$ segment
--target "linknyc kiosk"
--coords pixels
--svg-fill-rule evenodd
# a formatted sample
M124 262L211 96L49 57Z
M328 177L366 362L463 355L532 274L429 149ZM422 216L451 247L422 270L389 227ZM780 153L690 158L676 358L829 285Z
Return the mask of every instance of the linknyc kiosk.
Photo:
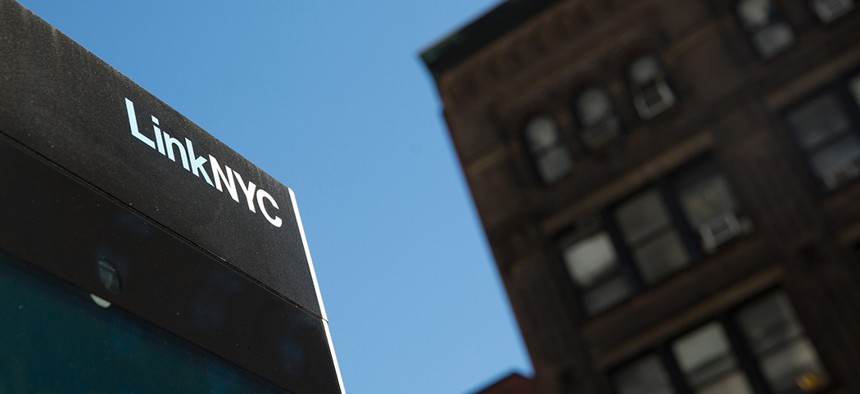
M254 393L259 392L340 393L344 391L315 274L293 192L13 0L0 0L0 393Z

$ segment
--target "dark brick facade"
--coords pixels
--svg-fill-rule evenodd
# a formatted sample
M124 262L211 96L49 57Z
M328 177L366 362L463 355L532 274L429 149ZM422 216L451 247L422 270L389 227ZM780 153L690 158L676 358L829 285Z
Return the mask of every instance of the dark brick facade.
M725 315L772 288L785 292L828 374L825 392L860 393L860 273L854 248L860 241L860 181L842 179L838 187L824 187L791 130L786 112L823 90L847 88L849 79L860 75L860 11L854 9L827 23L817 16L809 1L783 0L774 2L793 33L792 43L774 56L761 57L738 13L737 1L641 0L570 0L544 3L544 10L515 24L498 16L501 7L470 24L456 39L428 50L423 56L437 83L447 124L535 368L542 393L613 393L610 375L618 367L708 321ZM694 245L690 264L654 285L640 285L628 299L598 314L585 314L574 282L566 271L558 245L563 236L593 226L610 226L607 211L648 185L657 184L705 155L720 168L751 227L709 253ZM677 100L670 109L644 121L632 103L627 68L632 59L647 53L658 58ZM565 176L549 184L542 183L522 134L529 119L539 113L554 119L563 147L570 152L574 164ZM589 86L600 86L608 93L622 129L618 137L598 149L587 149L579 136L581 126L573 107L577 93ZM473 39L503 19L508 30L488 42ZM843 97L854 133L858 133L858 103ZM482 42L482 46L469 48L455 43Z

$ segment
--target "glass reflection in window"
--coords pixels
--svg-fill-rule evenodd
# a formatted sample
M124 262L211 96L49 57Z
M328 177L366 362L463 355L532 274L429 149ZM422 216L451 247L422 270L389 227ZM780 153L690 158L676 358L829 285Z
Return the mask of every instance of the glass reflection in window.
M860 143L850 119L838 100L832 93L824 93L814 97L790 112L786 117L794 135L802 148L806 153L815 174L823 183L827 189L833 189L860 176Z
M717 323L710 323L676 340L671 346L680 368L694 392L710 394L744 394L753 392L744 374L739 369L735 358L731 350L730 344L722 327Z
M786 295L782 291L771 293L760 300L746 307L738 313L738 322L752 349L768 382L777 394L815 391L825 385L828 379L815 350L804 332Z
M624 239L633 252L636 265L644 281L648 284L652 284L686 266L689 262L689 256L678 234L671 221L668 211L657 190L652 188L643 192L616 208L614 213Z
M612 243L608 235L604 231L578 241L564 248L563 257L568 273L581 291L581 302L587 313L592 314L598 313L611 307L629 297L633 290L633 286L628 276L620 269Z
M820 20L826 23L837 19L854 9L854 0L812 0L811 5L816 14Z
M658 356L653 353L613 373L611 379L615 387L618 394L670 394L675 393L668 374Z
M620 124L616 115L610 98L605 90L597 87L591 87L580 93L576 101L575 109L580 125L580 136L585 146L590 149L596 149L610 141L618 136L620 129Z
M736 215L737 204L724 175L716 171L703 174L697 174L697 178L689 180L683 185L679 187L679 195L681 204L691 228L697 230L704 250L713 251L716 247L740 234L744 231L744 226Z
M527 125L525 134L526 142L537 169L543 181L548 184L556 181L568 173L572 168L573 163L570 151L562 139L555 123L552 119L546 116L542 116L532 119Z
M641 119L646 120L654 117L672 107L676 101L674 93L667 83L662 66L654 56L646 55L636 59L629 65L628 76L631 84L633 103Z
M765 58L769 58L789 48L794 43L794 32L785 21L781 11L777 7L773 0L741 0L737 6L737 12L742 25L749 35L752 42L761 56Z
M849 88L854 100L855 105L860 106L860 74L859 74L851 78L849 82Z

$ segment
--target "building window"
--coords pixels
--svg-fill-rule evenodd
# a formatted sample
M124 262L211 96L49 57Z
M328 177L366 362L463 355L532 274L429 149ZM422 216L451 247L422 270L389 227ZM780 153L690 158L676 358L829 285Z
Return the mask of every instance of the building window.
M737 316L738 323L766 380L775 393L783 393L808 392L822 388L829 380L819 360L817 353L808 338L804 335L804 331L795 314L785 294L781 292L774 292L740 310Z
M852 77L849 82L849 89L852 96L854 100L855 105L860 106L860 74L859 74Z
M586 147L590 149L597 149L618 136L620 129L620 123L618 118L615 113L610 97L604 89L596 87L592 87L585 90L578 95L575 104L575 112L579 121L580 131L580 137Z
M822 182L826 189L831 190L860 176L860 140L854 123L837 92L829 91L816 95L791 109L786 115L787 122L798 144L809 162L815 176Z
M787 297L782 291L775 290L671 341L668 345L658 344L656 350L611 372L610 378L617 394L662 393L684 392L716 394L788 394L817 392L825 388L830 380L819 359L818 355L801 326Z
M636 58L628 67L628 76L631 86L633 103L641 119L648 120L671 108L676 102L675 96L667 81L662 67L656 57L649 55Z
M854 9L854 0L812 0L811 3L812 8L822 22L828 23L839 18Z
M561 259L570 278L576 288L580 305L587 315L595 315L623 302L642 289L656 284L690 265L705 252L712 253L725 243L752 230L752 223L744 217L725 177L713 161L704 157L676 172L657 180L653 185L610 207L602 213L603 222L600 229L591 228L564 236L559 241Z
M615 388L615 391L620 394L671 394L675 393L671 380L661 360L657 354L652 353L620 369L613 373L610 379Z
M602 231L563 246L562 256L568 273L579 291L580 302L587 313L591 315L601 312L628 298L634 291L634 286L631 280L623 271L618 261L611 239L606 232Z
M737 13L743 26L759 54L765 58L770 58L790 47L794 41L794 32L785 20L783 15L773 0L741 0L737 6Z
M697 393L707 393L744 394L753 392L746 377L738 367L738 363L732 351L730 343L722 326L716 322L712 322L674 341L672 345L673 353L683 374L689 386Z
M571 171L573 164L570 150L563 140L555 123L550 117L540 116L533 119L527 124L525 134L526 143L537 170L543 182L547 184L553 183Z
M618 224L623 237L630 250L639 273L646 284L654 284L669 275L681 269L690 262L690 256L677 231L667 208L657 188L650 188L618 206L614 212L614 218Z
M681 178L677 183L678 194L680 203L691 229L697 233L702 249L706 252L711 253L715 251L717 247L739 235L750 231L752 223L739 215L739 207L736 200L724 175L715 168L695 169Z

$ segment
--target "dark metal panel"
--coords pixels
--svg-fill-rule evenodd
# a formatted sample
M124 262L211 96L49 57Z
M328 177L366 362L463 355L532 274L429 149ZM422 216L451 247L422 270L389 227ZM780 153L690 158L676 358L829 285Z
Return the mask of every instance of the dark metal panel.
M197 345L288 390L298 393L341 393L336 363L331 350L326 321L258 284L257 280L218 260L149 219L142 217L114 198L108 196L0 133L0 250L32 264L75 286L100 297ZM105 284L100 275L100 261L107 261L119 280Z
M166 227L245 273L319 317L325 318L294 210L294 202L288 189L177 112L12 0L0 0L0 131L126 204L149 219ZM237 184L237 202L226 190L220 191L209 184L215 182L210 155L216 159L224 172L234 175L224 167L229 166L246 185L250 182L269 193L271 198L253 192L248 200ZM154 142L157 127L177 139L173 161L131 133L135 122L140 134ZM192 163L183 168L181 154L191 154L190 143L195 154L185 160L207 160L196 171ZM280 218L283 224L278 228L267 220L260 208L261 202L267 208L269 216ZM126 99L134 103L136 122L130 120ZM159 119L156 126L152 117Z

